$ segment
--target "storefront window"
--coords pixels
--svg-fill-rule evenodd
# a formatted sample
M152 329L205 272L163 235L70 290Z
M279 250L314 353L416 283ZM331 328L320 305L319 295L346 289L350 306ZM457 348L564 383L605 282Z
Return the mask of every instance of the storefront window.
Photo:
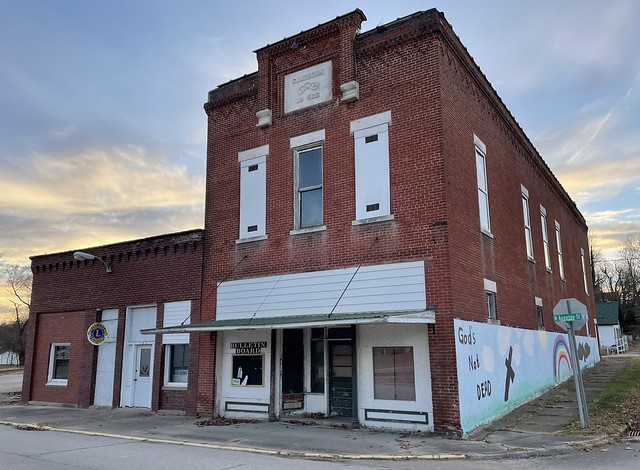
M374 399L415 401L415 381L413 351L413 347L373 347L373 354L374 382Z
M189 344L175 344L167 346L167 361L168 365L167 378L166 382L174 384L187 384L188 376L189 352Z
M239 386L264 386L263 367L264 355L233 355L232 364L232 385Z
M311 393L324 393L324 328L315 328L311 330Z

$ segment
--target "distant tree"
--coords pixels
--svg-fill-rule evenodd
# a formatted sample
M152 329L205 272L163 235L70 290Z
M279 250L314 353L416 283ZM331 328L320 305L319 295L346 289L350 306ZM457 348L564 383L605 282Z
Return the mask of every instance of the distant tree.
M589 236L590 258L590 262L593 285L596 300L604 300L603 291L603 284L605 281L605 277L602 272L601 269L606 261L601 249L599 247L595 238L591 235Z
M624 329L633 324L640 323L640 232L628 235L618 251L618 256L617 260L600 263L599 270L599 277L603 290L607 292L608 296L620 302L620 321Z
M0 259L0 272L5 278L5 288L14 298L10 301L13 305L13 311L14 317L12 321L8 321L0 324L0 350L11 351L18 355L20 364L24 364L26 349L26 329L28 322L31 295L32 281L32 273L29 266L2 262L1 256Z

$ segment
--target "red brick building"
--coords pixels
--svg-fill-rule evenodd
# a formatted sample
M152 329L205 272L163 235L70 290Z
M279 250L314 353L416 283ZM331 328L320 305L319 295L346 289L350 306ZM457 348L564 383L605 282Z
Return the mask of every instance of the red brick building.
M82 406L140 406L157 410L195 410L195 403L187 400L186 360L188 360L188 337L175 336L168 340L160 336L140 336L139 329L180 323L188 318L192 309L199 307L202 262L203 230L191 231L91 248L83 250L98 258L93 260L75 260L73 251L32 257L33 283L22 398L23 402L54 402ZM88 329L97 321L106 326L107 336L98 347L87 340ZM189 370L189 383L196 384L197 367ZM183 357L185 343L187 355Z
M127 278L149 280L149 289L124 289L125 284L98 268L70 263L71 253L34 258L34 309L24 400L63 401L90 406L95 380L72 384L72 379L96 370L97 352L84 340L87 328L108 305L117 308L118 336L112 406L139 406L121 377L134 377L124 364L139 364L139 352L125 350L130 342L123 329L136 337L133 347L156 334L155 344L180 344L190 332L188 389L177 397L162 387L163 348L153 347L152 409L175 407L194 413L265 419L310 414L346 419L360 425L461 433L485 422L567 376L566 341L552 319L552 309L560 299L575 298L586 306L590 318L581 333L581 360L586 366L597 359L586 224L582 216L442 15L433 8L360 33L365 16L359 9L256 51L259 70L211 90L205 109L208 119L205 230L176 235L198 238L183 251L151 256L153 275L138 261L128 263ZM71 344L68 385L58 390L46 385L56 357L45 363L57 343ZM191 301L191 323L171 323L162 315L165 302ZM131 306L156 306L155 325L125 324ZM96 254L112 260L137 251L124 244L96 249ZM56 330L56 319L64 316L77 326ZM120 284L103 291L102 280ZM157 274L177 271L184 274L158 278ZM74 350L82 350L81 361L74 362ZM469 408L483 409L481 416L468 412Z

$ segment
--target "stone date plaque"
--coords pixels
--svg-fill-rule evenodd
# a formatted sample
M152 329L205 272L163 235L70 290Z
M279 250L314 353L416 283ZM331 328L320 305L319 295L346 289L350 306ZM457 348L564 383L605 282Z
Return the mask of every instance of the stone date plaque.
M286 113L328 101L332 99L332 62L329 61L286 75L284 79L284 108Z

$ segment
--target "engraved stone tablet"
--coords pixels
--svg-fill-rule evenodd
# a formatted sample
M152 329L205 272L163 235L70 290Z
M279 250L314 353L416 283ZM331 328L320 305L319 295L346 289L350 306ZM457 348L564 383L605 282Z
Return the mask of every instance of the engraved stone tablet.
M284 85L285 113L293 111L328 101L332 99L332 62L328 61L323 63L307 68L285 76Z

